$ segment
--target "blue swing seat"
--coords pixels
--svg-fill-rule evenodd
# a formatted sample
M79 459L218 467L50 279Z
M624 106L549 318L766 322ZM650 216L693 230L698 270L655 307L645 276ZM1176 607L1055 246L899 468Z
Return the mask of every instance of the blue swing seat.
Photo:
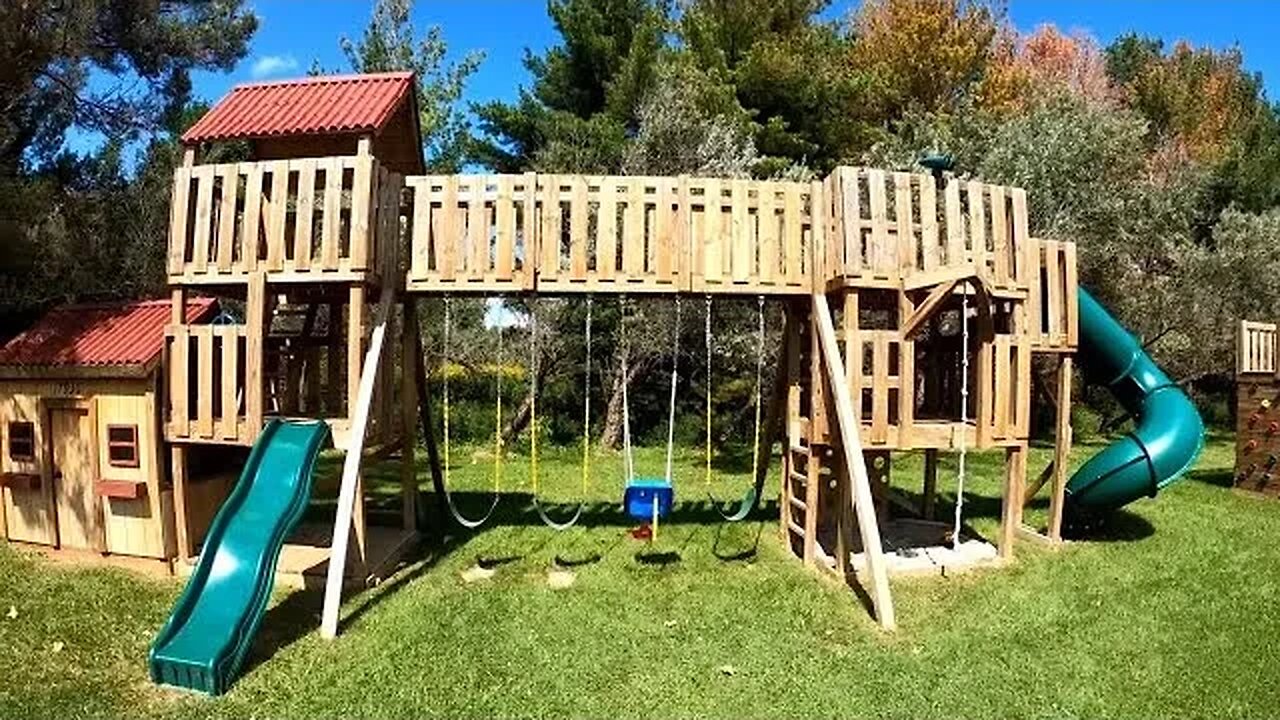
M624 509L630 517L638 521L648 521L652 519L654 504L657 504L659 518L666 518L672 509L674 498L674 490L669 478L645 477L636 477L626 484L623 501Z

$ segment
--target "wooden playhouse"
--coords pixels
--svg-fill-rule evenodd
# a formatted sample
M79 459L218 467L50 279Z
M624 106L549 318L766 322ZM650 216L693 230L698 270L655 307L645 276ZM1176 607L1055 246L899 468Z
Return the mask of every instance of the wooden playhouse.
M47 313L35 325L0 349L0 495L0 536L10 541L74 551L152 559L165 564L175 555L175 517L159 416L163 395L161 361L171 309L168 300L61 307ZM206 323L217 307L211 300L192 300L182 313L189 324Z

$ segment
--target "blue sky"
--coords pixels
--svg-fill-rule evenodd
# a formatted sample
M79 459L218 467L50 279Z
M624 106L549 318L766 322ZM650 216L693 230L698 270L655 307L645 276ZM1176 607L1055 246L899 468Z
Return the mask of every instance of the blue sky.
M1081 29L1092 33L1104 44L1131 29L1172 42L1181 39L1218 48L1241 45L1249 70L1263 72L1270 98L1280 97L1280 49L1274 37L1280 25L1280 8L1271 0L1233 0L1224 3L1207 0L1009 0L1009 15L1016 26L1025 32L1043 23L1054 23L1064 30ZM542 0L419 0L413 16L418 27L440 24L452 53L459 57L469 49L483 50L487 58L468 86L467 100L511 99L529 78L521 63L525 46L539 51L557 40ZM252 0L252 5L262 21L248 56L229 74L200 73L196 79L197 94L216 101L236 82L303 74L315 59L329 69L347 68L337 43L340 35L358 36L370 13L369 3L348 1ZM845 16L858 4L857 0L837 0L825 14L832 17Z

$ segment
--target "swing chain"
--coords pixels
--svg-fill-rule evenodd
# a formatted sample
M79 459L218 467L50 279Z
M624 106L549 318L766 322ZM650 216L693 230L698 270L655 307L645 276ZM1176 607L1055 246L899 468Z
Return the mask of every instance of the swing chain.
M968 312L969 308L968 295L969 290L966 285L962 294L961 324L962 356L961 360L960 413L961 431L959 435L957 482L957 491L953 525L952 540L953 548L959 548L964 499L964 490L966 471L967 445L966 447L969 367L969 331Z
M713 349L712 334L712 296L708 293L705 298L705 359L706 365L705 394L705 414L704 483L710 488L712 477L712 387L712 353Z

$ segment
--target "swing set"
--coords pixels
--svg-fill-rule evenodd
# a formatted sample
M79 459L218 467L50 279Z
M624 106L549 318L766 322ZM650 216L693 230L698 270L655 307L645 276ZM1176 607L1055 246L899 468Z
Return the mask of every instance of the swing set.
M675 500L674 469L674 445L681 330L681 299L675 298L670 357L670 370L664 474L660 476L636 475L629 394L631 342L627 330L630 302L624 294L619 299L620 374L623 379L621 401L625 486L621 505L626 514L637 521L648 523L650 540L656 539L659 521L671 513ZM586 296L583 330L584 345L582 449L580 497L571 515L563 521L552 518L540 498L538 414L540 356L537 311L528 312L529 365L529 480L534 511L545 525L557 531L568 530L580 521L587 503L592 471L591 401L593 346L593 297ZM705 303L704 324L706 372L704 426L704 481L709 502L726 522L739 522L748 518L758 505L763 489L762 454L766 460L769 449L764 443L762 384L766 331L763 295L757 298L751 478L753 483L744 496L729 509L729 504L713 496L712 375L713 358L712 299L708 294ZM489 521L500 503L504 454L503 427L503 401L500 372L495 376L494 389L495 422L493 435L494 453L491 493L486 509L479 517L468 517L459 508L451 490L452 436L450 425L452 402L450 371L441 372L443 463L438 491L452 520L465 529L477 529ZM443 361L448 364L453 357L452 296L445 296L443 303ZM499 367L504 359L502 323L495 323Z

